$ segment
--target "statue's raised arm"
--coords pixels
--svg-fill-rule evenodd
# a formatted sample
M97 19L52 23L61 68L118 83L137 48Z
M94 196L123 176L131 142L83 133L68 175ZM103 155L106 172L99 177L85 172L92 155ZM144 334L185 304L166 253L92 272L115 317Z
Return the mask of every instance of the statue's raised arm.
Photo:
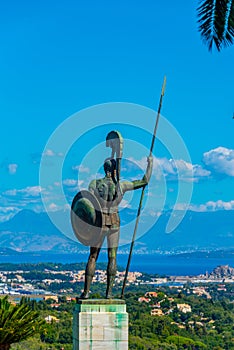
M145 186L149 183L152 174L153 164L153 158L151 154L148 158L147 156L147 168L145 173L142 179L141 180L127 181L122 181L120 184L121 190L123 194L127 191L134 190L141 188Z

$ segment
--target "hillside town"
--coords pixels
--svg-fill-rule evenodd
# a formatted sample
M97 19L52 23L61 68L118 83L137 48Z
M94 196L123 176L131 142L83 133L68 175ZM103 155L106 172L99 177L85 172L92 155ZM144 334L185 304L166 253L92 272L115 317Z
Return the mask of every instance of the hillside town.
M55 268L45 269L41 272L33 273L32 270L17 270L13 269L4 271L0 271L0 294L4 295L23 296L21 295L34 296L63 295L72 294L75 290L74 286L83 284L85 277L85 270L58 270L55 265ZM211 273L205 273L204 275L192 276L177 276L155 277L152 275L146 275L140 272L129 272L127 282L127 286L144 286L148 285L150 289L159 286L170 286L178 289L189 284L188 291L197 295L203 295L210 298L208 285L215 283L219 291L226 290L225 283L234 283L234 268L226 265L216 267ZM107 276L105 270L97 269L92 283L106 284ZM122 285L125 273L124 271L118 271L116 275L115 282L116 287ZM56 291L54 287L56 285Z

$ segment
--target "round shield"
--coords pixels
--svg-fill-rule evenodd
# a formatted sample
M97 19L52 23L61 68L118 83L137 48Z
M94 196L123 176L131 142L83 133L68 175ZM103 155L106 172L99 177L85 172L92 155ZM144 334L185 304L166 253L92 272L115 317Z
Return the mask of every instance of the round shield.
M71 222L73 230L77 238L81 243L85 245L94 247L101 244L102 240L102 221L103 223L102 214L102 209L100 204L95 195L90 192L86 190L81 190L74 198L71 207Z

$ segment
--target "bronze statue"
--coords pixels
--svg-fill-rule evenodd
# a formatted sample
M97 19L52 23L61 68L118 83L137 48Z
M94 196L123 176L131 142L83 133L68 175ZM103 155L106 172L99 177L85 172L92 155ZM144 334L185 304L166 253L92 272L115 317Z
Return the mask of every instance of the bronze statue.
M104 239L107 238L108 252L107 281L106 298L112 298L112 289L116 274L116 258L119 240L120 228L120 220L118 211L118 207L126 191L135 190L146 186L150 179L152 171L153 159L151 155L147 158L148 163L145 175L141 180L129 181L120 181L120 165L122 154L122 149L123 141L120 133L116 131L112 131L107 136L106 142L112 149L112 156L104 162L105 177L94 180L89 184L89 191L81 191L75 197L72 204L71 219L74 231L79 240L84 244L90 246L90 253L86 268L84 290L79 298L86 299L89 297L89 292L92 280L95 273L96 262L98 258ZM113 158L116 153L116 159Z

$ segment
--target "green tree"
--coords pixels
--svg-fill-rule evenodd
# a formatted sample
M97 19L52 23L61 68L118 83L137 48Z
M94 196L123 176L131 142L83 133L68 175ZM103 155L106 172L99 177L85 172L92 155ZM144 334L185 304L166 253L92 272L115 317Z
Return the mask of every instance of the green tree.
M11 304L8 300L7 296L0 299L0 350L6 350L10 349L11 344L19 342L26 339L31 336L35 334L39 331L41 327L44 323L44 321L40 319L38 312L32 310L27 304L23 303L16 305Z
M59 336L58 341L60 344L65 344L72 343L72 334L69 330L65 330L65 331L60 332Z
M164 311L169 309L170 307L170 301L166 298L165 300L161 302L161 307L163 310Z
M49 325L42 331L44 332L40 335L41 341L46 343L53 344L57 342L58 336L57 329L52 326L54 325Z
M189 349L194 345L195 347L195 343L191 338L181 337L183 336L171 335L173 336L169 336L167 339L168 342L177 345L178 348L183 347L185 347Z
M218 51L227 46L233 44L234 38L234 0L200 0L200 4L197 10L199 26L199 30L201 33L202 38L210 51L211 51L214 43Z
M160 301L164 299L165 297L165 293L160 291L159 293L158 291L157 297L155 299L158 301Z

